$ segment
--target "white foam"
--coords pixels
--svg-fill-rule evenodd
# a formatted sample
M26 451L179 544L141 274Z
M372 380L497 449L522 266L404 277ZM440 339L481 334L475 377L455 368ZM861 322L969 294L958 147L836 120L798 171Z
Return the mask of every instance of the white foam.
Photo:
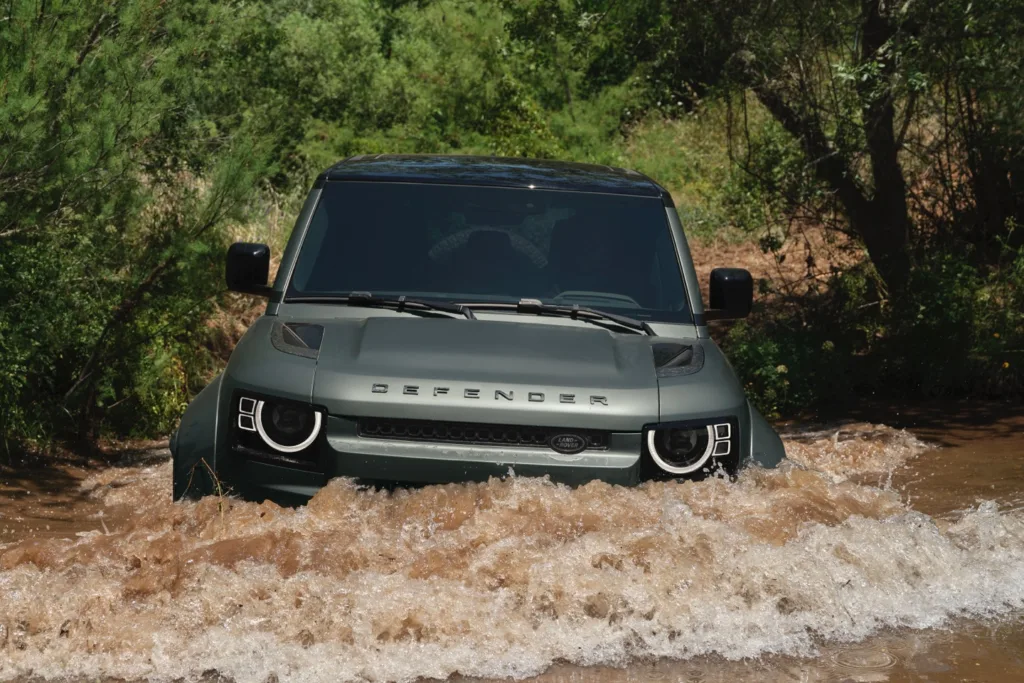
M712 653L734 660L771 653L808 655L822 642L855 642L885 627L931 628L957 615L991 616L1024 607L1024 514L982 504L947 524L908 509L891 491L860 485L790 463L775 471L751 470L733 484L717 480L693 484L653 484L631 489L594 484L574 490L530 478L391 494L360 492L344 481L334 481L305 509L293 511L240 503L218 513L214 502L172 506L156 493L167 489L169 465L140 474L129 486L96 491L114 504L140 506L136 525L105 535L0 547L0 619L6 620L8 642L0 648L0 678L98 676L170 680L215 670L240 682L263 683L272 673L282 681L406 681L455 674L520 678L539 673L554 662L621 665L640 658L686 658Z

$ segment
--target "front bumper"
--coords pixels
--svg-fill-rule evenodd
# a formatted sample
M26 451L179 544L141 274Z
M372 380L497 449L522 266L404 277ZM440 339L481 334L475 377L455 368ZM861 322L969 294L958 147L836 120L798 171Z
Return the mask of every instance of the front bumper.
M531 477L549 476L552 481L573 485L599 480L622 485L635 485L641 480L642 433L610 433L606 449L587 450L575 455L564 455L545 448L453 444L365 438L358 435L356 421L330 416L319 444L317 460L301 466L270 455L230 450L219 462L220 477L229 489L247 498L281 500L308 499L334 477L347 477L368 482L395 482L405 484L429 484L488 480L492 477L518 476Z

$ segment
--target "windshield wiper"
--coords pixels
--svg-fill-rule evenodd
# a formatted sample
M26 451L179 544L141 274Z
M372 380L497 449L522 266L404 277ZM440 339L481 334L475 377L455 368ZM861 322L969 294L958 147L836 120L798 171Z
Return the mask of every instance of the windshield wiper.
M480 310L500 310L511 309L518 313L531 313L542 316L547 315L561 317L567 317L605 327L614 326L627 329L634 332L651 336L658 336L647 322L621 315L609 313L588 307L576 305L571 306L561 306L550 304L545 304L535 299L522 299L516 304L488 303L467 303L462 306Z
M387 297L377 297L368 292L353 292L348 295L320 295L293 297L287 299L287 303L334 303L357 307L377 308L388 309L418 315L429 315L440 313L463 316L469 319L476 319L471 309L463 305L445 302L432 302L416 299L411 299L404 295L395 298Z

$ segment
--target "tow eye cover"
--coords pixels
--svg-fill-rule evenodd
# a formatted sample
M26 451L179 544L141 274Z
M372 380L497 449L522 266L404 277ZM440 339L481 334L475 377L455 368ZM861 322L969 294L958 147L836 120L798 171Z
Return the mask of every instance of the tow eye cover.
M548 445L557 452L564 454L576 454L581 452L587 448L587 440L583 437L576 434L566 433L552 436L548 441Z

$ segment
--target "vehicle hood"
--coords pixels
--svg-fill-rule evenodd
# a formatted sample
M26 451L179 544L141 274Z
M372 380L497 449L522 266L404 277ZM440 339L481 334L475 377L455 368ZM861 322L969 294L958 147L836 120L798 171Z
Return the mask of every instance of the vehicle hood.
M401 418L602 429L612 431L637 431L659 415L658 384L649 339L642 335L614 334L601 328L578 325L554 325L525 322L375 316L362 319L325 321L311 398L333 415Z

